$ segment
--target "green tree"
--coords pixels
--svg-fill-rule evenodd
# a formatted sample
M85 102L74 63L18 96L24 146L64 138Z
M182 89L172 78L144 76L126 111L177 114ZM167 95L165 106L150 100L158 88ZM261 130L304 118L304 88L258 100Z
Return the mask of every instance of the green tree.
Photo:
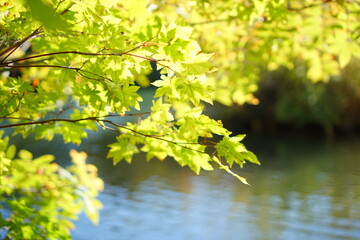
M25 137L32 133L36 139L52 140L55 135L61 135L65 143L80 144L89 131L108 130L118 132L117 142L111 144L108 155L115 163L124 160L130 163L134 154L145 151L147 160L154 158L162 160L170 156L182 166L187 166L197 173L202 169L211 171L215 167L225 170L243 182L248 181L229 170L234 163L241 166L247 161L259 164L256 156L241 143L244 135L233 136L220 122L203 114L204 103L211 103L215 100L227 105L249 103L257 104L257 99L252 95L256 91L260 71L265 68L271 70L284 66L306 76L310 81L327 81L349 63L352 56L359 57L359 4L355 1L288 1L282 0L260 1L164 1L148 0L130 1L101 0L95 1L67 0L20 0L12 1L0 0L0 114L1 128L13 129L13 134L20 134ZM94 222L98 221L97 211L101 205L95 198L103 186L94 166L85 164L86 153L70 152L74 165L67 170L52 162L53 157L47 155L34 159L30 153L21 149L16 155L16 147L8 144L10 136L3 136L0 143L0 199L11 212L10 217L0 216L1 225L6 227L9 239L20 239L41 236L51 239L70 239L71 220L83 209ZM141 98L139 91L150 84L147 75L153 71L152 63L162 76L152 84L156 89L150 112L145 112L140 107ZM132 117L137 121L128 121L124 124L117 123L115 118Z

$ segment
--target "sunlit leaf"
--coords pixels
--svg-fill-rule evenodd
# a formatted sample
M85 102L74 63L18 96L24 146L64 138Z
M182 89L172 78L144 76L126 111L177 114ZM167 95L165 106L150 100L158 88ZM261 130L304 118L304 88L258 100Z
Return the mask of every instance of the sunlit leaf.
M116 142L109 145L110 149L110 150L107 156L108 157L113 159L114 164L116 164L119 162L124 159L129 163L131 163L133 155L139 152L139 151L135 144L131 143L129 139L120 137Z
M14 145L10 145L7 150L6 153L6 157L9 159L13 159L15 157L16 151L16 146Z
M57 13L55 11L52 7L41 0L26 0L27 3L30 7L33 18L39 21L46 27L52 29L64 29L68 26L65 20Z
M23 150L23 149L19 151L18 154L19 157L24 160L32 160L33 158L33 157L32 153L26 150Z

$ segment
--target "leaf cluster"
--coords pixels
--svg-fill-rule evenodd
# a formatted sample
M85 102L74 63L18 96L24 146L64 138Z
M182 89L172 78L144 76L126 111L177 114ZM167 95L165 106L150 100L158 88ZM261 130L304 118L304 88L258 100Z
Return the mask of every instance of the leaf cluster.
M12 128L15 134L21 134L24 138L33 133L36 139L52 140L55 135L61 135L65 143L80 144L88 135L88 131L107 130L118 132L117 141L109 145L108 157L112 158L115 164L123 160L131 162L133 155L141 151L146 153L147 160L172 158L182 166L188 166L198 174L201 169L212 170L216 167L224 169L246 183L245 179L232 172L228 166L234 163L241 165L246 161L259 163L254 155L243 146L239 137L232 137L230 133L221 123L203 114L204 104L213 102L216 91L208 76L215 69L212 63L214 55L203 51L195 37L194 28L175 19L169 20L151 6L160 7L146 0L138 1L128 1L34 0L2 1L0 3L0 72L0 128ZM85 163L86 154L72 151L73 166L65 169L52 162L54 158L50 155L34 158L30 152L21 149L16 156L15 146L7 146L8 137L4 137L0 151L1 169L1 200L11 212L9 217L1 217L2 225L7 227L9 237L20 239L36 236L52 239L69 239L69 231L73 226L71 222L82 209L94 223L98 222L98 211L100 204L96 199L97 192L102 189L102 182L97 177L95 167ZM151 84L146 75L153 71L152 64L162 76L150 86L156 89L150 112L141 108L141 89ZM127 117L132 117L135 121L129 121Z
M140 10L129 3L119 3L98 1L95 5L85 1L54 1L52 4L38 0L26 1L22 4L6 2L7 17L1 19L3 25L16 27L22 37L18 40L19 44L11 45L4 49L0 65L6 69L11 69L6 73L14 76L14 71L21 69L19 77L2 77L0 90L4 93L1 97L2 108L0 118L10 122L1 128L14 127L15 132L27 136L34 132L37 139L52 140L55 134L61 134L65 143L71 142L77 144L87 137L87 130L108 129L119 133L118 141L110 146L109 157L113 158L115 163L125 159L130 162L134 153L146 151L148 159L155 157L162 160L169 156L173 158L183 166L187 165L197 173L202 169L211 170L212 156L207 148L214 148L211 152L217 153L217 143L206 144L215 134L227 138L232 134L224 128L220 121L215 121L202 114L203 106L202 102L212 103L214 90L206 74L214 70L209 61L212 55L201 51L200 45L193 38L193 28L172 22L168 23L157 14L145 8L140 19L136 17ZM152 84L156 90L150 113L143 115L139 106L142 101L136 79L149 73L152 69L150 62L154 62L161 74L161 78ZM127 116L131 110L139 110L138 121L121 125L107 118L114 116ZM31 52L27 53L23 46L25 42L31 44ZM21 31L18 26L24 26ZM241 152L246 153L245 147ZM224 161L227 155L223 155Z
M86 214L94 223L99 223L98 211L102 204L96 199L97 193L103 189L103 181L97 177L97 168L90 164L86 164L86 154L83 152L78 152L71 150L70 155L72 159L73 165L66 169L53 162L55 156L49 155L45 155L35 158L28 150L21 150L17 152L15 145L9 145L9 136L0 138L0 163L1 167L0 178L0 199L2 211L5 214L0 214L0 222L1 229L7 231L7 238L12 239L70 239L70 229L74 228L72 221L77 219L77 215L84 210Z

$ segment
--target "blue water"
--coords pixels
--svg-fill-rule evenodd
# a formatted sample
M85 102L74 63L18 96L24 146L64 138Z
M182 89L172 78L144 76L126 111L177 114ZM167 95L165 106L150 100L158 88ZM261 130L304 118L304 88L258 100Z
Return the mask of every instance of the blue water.
M286 139L282 141L260 141L258 145L254 142L254 147L263 164L259 167L248 164L244 169L234 169L248 178L252 186L245 186L229 175L220 171L207 173L197 176L186 168L180 168L170 160L166 162L152 161L148 163L141 159L136 159L132 165L123 164L113 167L108 160L101 159L102 148L94 148L96 141L86 146L93 150L90 161L99 162L100 173L106 182L105 191L99 196L105 207L101 212L100 225L95 226L83 216L76 223L77 228L73 232L74 239L102 239L107 240L132 239L136 240L151 239L277 239L337 239L347 240L360 238L360 141L352 141L330 142Z

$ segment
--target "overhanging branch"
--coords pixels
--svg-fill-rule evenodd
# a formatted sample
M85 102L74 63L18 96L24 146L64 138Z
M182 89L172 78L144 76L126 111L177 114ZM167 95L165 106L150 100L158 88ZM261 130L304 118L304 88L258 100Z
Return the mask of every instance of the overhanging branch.
M88 118L73 119L69 119L61 118L51 119L36 121L32 121L28 119L23 119L21 120L26 120L29 122L24 122L2 125L0 125L0 129L5 128L13 128L22 126L37 125L41 125L52 124L56 122L66 122L77 123L83 121L93 121L97 122L100 126L104 127L109 130L124 134L124 132L114 128L112 128L100 123L106 123L115 127L129 131L135 134L143 137L155 139L160 141L164 141L181 147L187 149L201 153L207 154L206 152L191 148L186 145L201 145L209 147L215 147L215 144L206 141L202 142L178 142L174 141L164 138L164 135L158 135L143 133L122 125L115 123L111 120L103 119L104 117L86 117ZM1 119L21 119L21 118L6 117L2 117ZM114 115L104 116L110 117Z

